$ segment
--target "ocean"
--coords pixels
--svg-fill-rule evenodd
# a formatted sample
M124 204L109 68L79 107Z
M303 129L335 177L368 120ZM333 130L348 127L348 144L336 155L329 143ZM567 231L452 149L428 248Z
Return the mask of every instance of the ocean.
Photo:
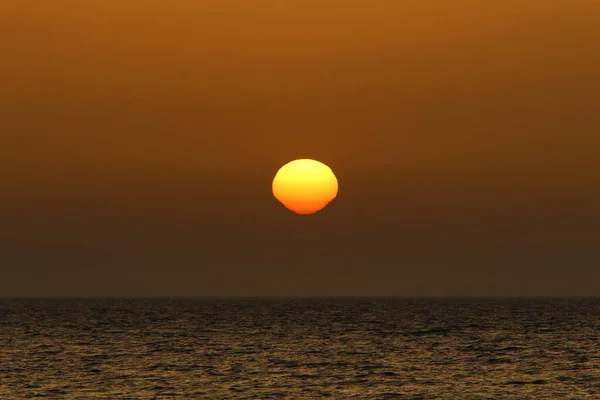
M0 399L21 399L41 397L52 399L489 399L600 399L600 298L427 298L199 299L0 299Z

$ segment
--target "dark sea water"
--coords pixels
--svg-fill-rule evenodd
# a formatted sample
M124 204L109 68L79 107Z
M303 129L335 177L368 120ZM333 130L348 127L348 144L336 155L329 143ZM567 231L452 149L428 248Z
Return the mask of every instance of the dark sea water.
M600 299L553 299L221 299L120 300L116 299L60 300L0 299L0 399L18 399L41 397L56 399L275 399L313 399L327 397L338 399L600 399Z

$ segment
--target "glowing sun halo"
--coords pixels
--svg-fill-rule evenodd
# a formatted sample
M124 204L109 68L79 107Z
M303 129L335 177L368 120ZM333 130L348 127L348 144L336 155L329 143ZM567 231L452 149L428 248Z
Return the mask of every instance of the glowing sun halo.
M281 202L284 206L298 214L312 214L321 210L337 196L338 190L338 182L335 175L329 167L322 163L311 159L299 159L290 162L280 168L274 178L272 185L272 189L274 197Z

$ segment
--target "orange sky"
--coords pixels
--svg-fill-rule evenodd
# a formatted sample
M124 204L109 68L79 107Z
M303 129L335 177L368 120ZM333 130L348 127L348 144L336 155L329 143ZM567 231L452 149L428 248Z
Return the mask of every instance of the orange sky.
M0 263L5 270L0 285L1 293L49 295L328 295L597 294L600 228L600 49L600 3L592 0L520 1L296 1L142 1L124 0L56 1L10 0L0 2ZM281 164L307 156L329 164L340 180L340 195L325 211L305 220L285 212L271 195L271 181Z

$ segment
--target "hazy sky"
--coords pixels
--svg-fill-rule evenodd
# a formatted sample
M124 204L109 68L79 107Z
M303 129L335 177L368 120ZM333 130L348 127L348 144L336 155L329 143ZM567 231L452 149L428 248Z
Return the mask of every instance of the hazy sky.
M151 296L284 295L600 295L600 2L593 0L437 0L257 0L85 0L3 0L0 9L0 295ZM294 158L315 158L331 166L341 184L338 198L324 211L304 218L290 213L271 196L271 181L280 166Z

